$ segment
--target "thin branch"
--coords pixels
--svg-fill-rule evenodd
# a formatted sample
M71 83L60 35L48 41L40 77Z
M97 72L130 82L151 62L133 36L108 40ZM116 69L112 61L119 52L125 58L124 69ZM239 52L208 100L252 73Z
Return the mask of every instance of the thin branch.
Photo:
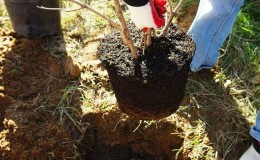
M152 28L147 28L147 38L146 43L147 47L150 47L151 45L151 38L152 34L151 36L152 32Z
M169 9L170 11L168 12L172 13L173 12L173 8L172 5L171 0L167 0L169 4Z
M96 14L109 22L112 26L117 28L119 29L121 28L119 28L120 26L120 25L112 20L108 17L104 15L93 9L86 4L82 2L75 0L67 0L69 1L76 4L80 6L82 8L72 9L56 8L51 8L40 6L36 6L41 9L51 10L55 10L69 12L78 10L82 9L86 9Z
M154 29L152 29L152 37L157 38L157 35Z
M181 7L184 2L184 0L180 0L173 12L173 16L175 16Z
M81 9L87 9L91 11L109 22L112 26L116 27L120 32L124 42L130 49L131 51L131 53L134 59L137 59L138 57L135 47L131 39L131 37L128 29L124 18L123 15L122 10L121 8L118 0L114 0L114 3L117 15L121 24L121 25L113 21L109 18L95 10L91 8L86 4L82 2L75 0L67 0L78 5L82 7L81 8L75 9L54 8L49 8L41 6L36 6L41 9L54 10L64 11L69 12Z
M51 8L42 6L38 6L36 7L40 9L51 10L58 11L71 12L83 9L85 9L81 7L76 9L72 9L60 8Z
M167 23L164 28L160 35L159 34L159 38L165 36L172 21L172 20L177 13L181 7L184 1L185 0L180 0L176 7L175 6L174 12L173 10L170 14L170 16L167 22ZM170 4L171 7L171 2L168 0L168 1Z
M147 29L146 33L147 32L146 36L147 34L146 41L146 46L149 47L151 46L151 42L152 32L152 28L147 28ZM154 0L152 0L152 3L154 3Z
M143 32L142 37L140 44L140 48L142 48L143 44L146 42L147 34L146 32Z
M118 0L114 0L115 9L120 22L121 23L120 32L124 42L129 47L131 51L131 53L134 59L137 59L138 58L138 54L137 53L134 45L131 39L130 33L128 29L123 15L122 10L121 8Z
M80 2L76 0L69 0L69 1L79 5L83 8L85 8L89 10L103 18L111 23L111 25L117 28L119 27L119 24L111 20L111 19L95 10L89 7L87 4Z

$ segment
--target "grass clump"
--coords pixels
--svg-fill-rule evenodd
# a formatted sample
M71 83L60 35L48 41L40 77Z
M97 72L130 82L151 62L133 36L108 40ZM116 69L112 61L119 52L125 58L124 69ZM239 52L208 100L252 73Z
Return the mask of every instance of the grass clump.
M259 78L260 70L260 32L259 26L260 24L259 18L260 12L257 8L260 8L260 1L247 0L241 10L237 18L237 20L229 37L224 48L222 56L220 59L220 63L226 78L225 80L230 80L232 83L230 91L230 94L239 101L238 106L251 106L248 108L253 108L257 109L260 105L260 94L259 90L260 86L260 76Z
M195 124L196 131L189 127L185 130L194 134L193 138L187 138L188 143L182 147L182 151L190 151L189 157L192 159L238 159L252 142L249 133L250 126L254 124L256 119L256 114L260 105L260 64L260 52L259 48L260 42L260 36L259 27L260 23L259 18L260 14L258 9L260 6L260 1L247 0L241 10L233 27L232 31L221 50L219 61L213 69L207 73L198 73L192 74L189 80L186 93L191 98L187 108L181 108L178 113L185 117L191 123ZM207 156L205 156L205 150L202 144L202 137L206 136L209 139ZM202 125L198 122L202 122L207 125ZM198 135L204 135L197 139ZM243 147L238 147L240 143Z

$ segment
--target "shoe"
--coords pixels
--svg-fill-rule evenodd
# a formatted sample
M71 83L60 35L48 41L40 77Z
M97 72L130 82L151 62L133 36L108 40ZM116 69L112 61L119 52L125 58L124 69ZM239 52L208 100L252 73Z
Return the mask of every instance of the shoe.
M260 155L255 149L253 145L251 145L247 150L240 158L239 160L260 160Z

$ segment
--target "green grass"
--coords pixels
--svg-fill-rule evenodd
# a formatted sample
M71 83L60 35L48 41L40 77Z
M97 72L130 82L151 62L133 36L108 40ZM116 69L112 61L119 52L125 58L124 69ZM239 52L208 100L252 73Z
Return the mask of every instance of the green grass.
M208 150L208 156L201 159L215 159L222 158L231 159L235 157L238 159L241 154L247 149L251 142L249 132L249 127L255 123L256 115L260 105L260 80L252 82L252 79L257 79L260 73L260 31L259 27L260 23L259 19L260 13L259 9L260 5L260 1L247 0L241 10L231 32L222 49L220 54L220 58L216 68L217 73L211 76L207 75L202 76L200 73L191 76L187 88L187 93L191 98L192 103L190 106L194 108L198 117L191 120L200 131L198 132L204 135L208 134L208 136L211 142L210 146L213 146L214 150ZM187 146L186 149L193 148L190 152L195 154L203 146L195 145L199 139L189 139L191 146ZM209 124L202 127L198 120L203 120L204 123ZM189 113L189 110L180 110L180 112L185 112ZM236 147L240 144L242 144L244 148L240 148ZM195 132L188 128L187 132ZM221 127L217 125L221 122ZM238 148L241 153L237 153ZM202 143L201 138L199 143Z
M232 62L234 66L233 68L234 68L239 71L243 71L244 67L245 66L249 68L250 72L255 73L259 73L260 69L259 63L260 63L259 55L260 53L260 28L258 27L260 24L260 17L259 19L260 11L256 8L260 7L260 2L259 0L257 1L246 1L244 6L241 10L240 14L238 15L237 20L235 24L225 47L224 46L225 52L226 53L231 53L229 54L228 54L223 58L222 59L227 61L228 63ZM223 67L229 68L227 63L223 63ZM232 60L230 60L234 58L236 59Z
M0 1L0 27L3 28L1 27L6 28L10 28L11 26L10 20L8 16L8 14L3 1Z
M238 90L245 90L241 94L246 94L252 106L258 108L260 105L260 95L259 91L260 81L252 83L252 79L253 79L260 74L260 27L259 29L260 21L260 12L258 8L260 7L260 1L247 0L244 5L239 15L231 33L227 41L225 46L223 47L224 51L220 60L220 64L223 69L223 73L226 77L224 80L228 79L232 81L234 87Z

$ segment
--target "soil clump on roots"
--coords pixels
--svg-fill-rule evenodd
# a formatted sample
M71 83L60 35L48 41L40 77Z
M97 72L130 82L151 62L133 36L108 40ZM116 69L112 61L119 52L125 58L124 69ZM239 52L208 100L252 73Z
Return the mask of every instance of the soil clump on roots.
M138 48L139 56L137 60L133 59L130 53L130 49L123 43L120 33L116 31L102 39L101 43L98 50L100 55L101 60L108 72L118 102L121 109L126 113L137 117L141 119L159 119L168 116L177 110L184 95L189 72L190 72L189 66L195 50L195 45L192 38L175 25L172 25L165 37L158 39L152 39L152 45L148 48ZM141 32L130 25L130 30L131 36L136 46L141 43Z

